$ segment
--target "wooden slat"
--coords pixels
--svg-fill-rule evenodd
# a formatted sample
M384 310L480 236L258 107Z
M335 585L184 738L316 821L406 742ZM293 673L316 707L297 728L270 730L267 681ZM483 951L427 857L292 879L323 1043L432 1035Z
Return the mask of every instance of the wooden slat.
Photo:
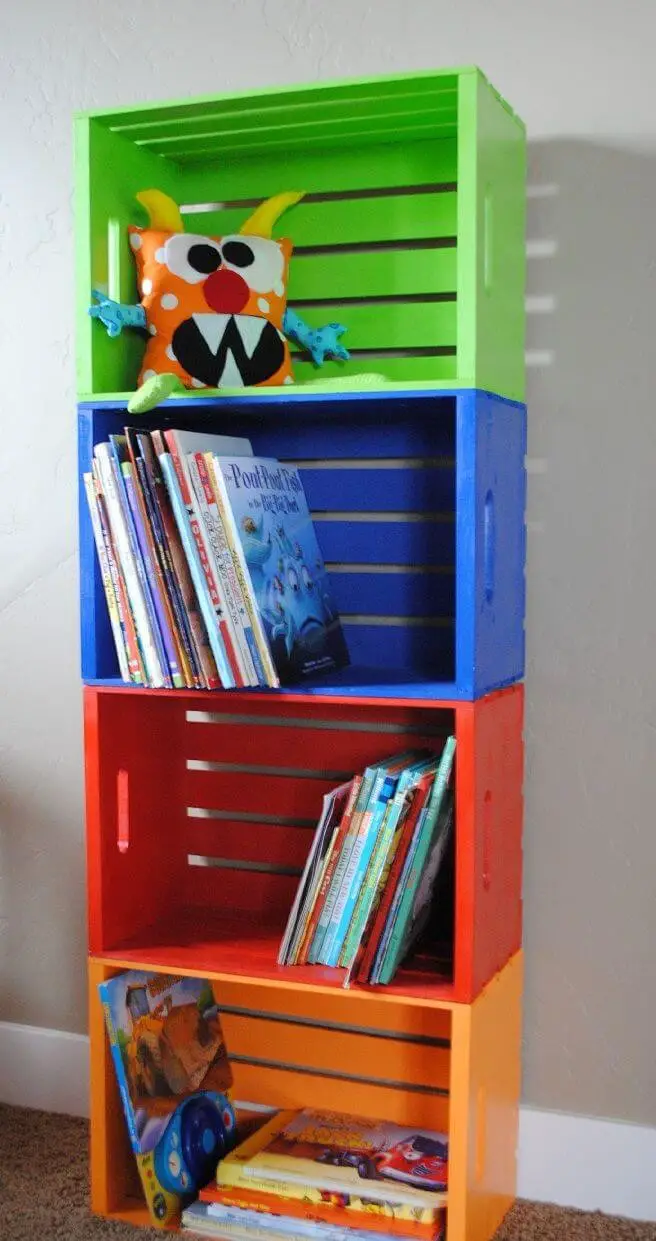
M390 1003L388 989L371 990L366 993L336 989L326 993L301 989L282 989L264 981L232 979L213 983L214 994L219 1005L243 1008L286 1018L325 1024L338 1023L381 1032L389 1037L404 1039L439 1039L449 1041L451 1032L451 1013L437 1005L422 1009L397 1001ZM297 972L288 970L286 974L293 980Z
M389 358L374 353L361 358L355 355L347 362L329 360L319 369L310 361L299 361L294 359L293 372L298 385L308 382L368 374L379 375L388 382L447 382L455 386L457 378L456 356L450 356Z
M369 144L365 150L346 147L342 150L306 151L302 153L284 150L216 163L200 159L185 166L181 155L181 200L190 203L247 199L255 198L259 200L288 188L297 187L308 192L326 192L445 183L457 181L457 144L454 137L416 142Z
M377 250L342 253L337 249L329 254L309 255L303 253L294 255L290 267L288 294L289 301L292 306L295 298L302 299L385 296L411 294L454 293L457 287L457 250L452 245L433 249L404 247L394 250Z
M403 1125L415 1125L447 1132L449 1114L448 1099L442 1097L300 1073L294 1071L236 1063L233 1067L235 1097L259 1102L278 1108L290 1108L311 1107L345 1111L355 1114L387 1119Z
M457 194L453 191L398 195L388 194L378 198L350 198L340 201L299 203L276 227L276 236L290 235L295 247L418 239L456 236L457 230ZM218 236L239 232L251 209L240 206L205 212L185 213L184 220L186 232Z
M312 510L332 510L362 512L452 512L455 504L455 473L452 465L424 467L401 467L397 466L349 469L302 468L302 479L309 506Z
M318 1071L344 1072L350 1075L409 1084L449 1091L450 1049L376 1038L370 1035L308 1027L235 1015L223 1012L221 1020L231 1057L275 1059Z
M419 667L431 672L438 679L453 679L454 637L452 628L445 628L397 625L373 626L344 623L344 631L351 659L354 664L383 668Z
M409 616L453 616L455 607L455 576L449 573L368 573L360 569L353 574L330 570L331 590L340 613L385 614Z
M348 145L361 147L369 142L430 140L439 135L454 137L456 132L456 122L451 109L428 117L425 113L390 114L383 117L372 117L364 122L345 119L305 124L300 121L286 129L276 128L268 130L263 126L261 130L250 128L236 129L228 134L221 131L194 136L188 135L139 140L138 145L151 153L175 159L179 154L187 159L195 157L222 158L252 153L293 150L304 153L318 147L342 149Z
M356 416L349 400L331 409L328 415L317 411L317 405L300 403L287 408L284 419L260 415L257 409L240 425L239 434L250 434L256 454L269 455L296 462L321 460L400 458L455 457L455 400L449 397L437 400L429 395L423 400L415 399L408 414L399 400L390 405L380 400L370 403L359 401ZM295 370L300 373L302 364L295 362Z
M318 542L325 560L376 564L380 563L446 565L454 562L455 541L454 523L446 520L386 521L324 520L320 514L315 514L315 526Z
M194 907L209 915L222 912L231 913L247 913L260 922L279 920L282 928L294 898L298 884L298 877L271 873L187 866L179 878L181 903L188 907ZM175 944L175 931L173 927L171 945Z
M323 794L334 787L334 780L235 772L199 771L186 771L184 795L186 805L224 811L236 811L257 814L274 814L296 820L316 820L321 810ZM256 757L256 746L254 738L246 757Z
M189 725L185 745L188 756L207 761L239 762L255 750L258 762L265 767L292 763L300 768L341 770L353 773L370 764L411 746L434 745L435 735L432 730L422 728L422 721L417 719L417 729L386 732L327 729L329 730L258 726L256 722L240 723ZM433 712L430 721L433 728L446 730L452 723L452 713Z
M261 824L189 818L184 829L184 838L189 854L212 858L295 868L300 870L304 866L313 836L313 828L300 828L267 823Z
M343 341L351 349L411 349L419 347L456 347L456 301L399 303L340 306L300 308L301 317L311 328L319 328L327 322L341 322L347 326L348 332ZM297 353L301 347L292 343L292 352ZM334 256L325 256L324 261L329 264Z

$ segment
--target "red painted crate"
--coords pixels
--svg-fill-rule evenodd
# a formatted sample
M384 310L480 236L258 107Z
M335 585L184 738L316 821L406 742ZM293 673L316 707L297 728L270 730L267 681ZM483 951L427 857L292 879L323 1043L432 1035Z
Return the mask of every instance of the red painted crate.
M289 695L273 704L266 693L238 699L229 693L168 695L85 688L86 765L90 951L122 962L271 980L311 987L340 986L344 972L323 967L277 967L276 960L280 939L318 818L323 793L367 764L415 744L439 749L448 732L456 733L456 822L452 896L443 902L447 915L421 951L399 971L387 994L470 1002L521 945L522 685L517 685L474 702L417 703L390 700L310 702L303 695Z

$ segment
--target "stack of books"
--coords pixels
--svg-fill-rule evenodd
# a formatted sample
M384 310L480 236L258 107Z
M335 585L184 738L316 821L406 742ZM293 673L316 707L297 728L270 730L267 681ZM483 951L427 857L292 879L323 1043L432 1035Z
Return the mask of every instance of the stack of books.
M445 857L453 820L453 795L450 787L456 739L448 737L440 756L407 752L377 763L325 796L323 810L282 939L278 959L280 965L322 964L346 969L343 982L388 984L426 926L435 882Z
M254 458L248 439L175 430L148 432L129 427L95 447L92 468L84 480L121 677L126 682L158 688L270 688L348 664L348 653L298 470L270 458Z
M216 1184L200 1191L199 1200L183 1210L182 1228L210 1236L232 1237L247 1241L257 1238L273 1241L296 1237L322 1241L380 1241L383 1234L434 1241L443 1236L448 1174L448 1139L444 1134L372 1119L305 1109L280 1113L218 1163Z

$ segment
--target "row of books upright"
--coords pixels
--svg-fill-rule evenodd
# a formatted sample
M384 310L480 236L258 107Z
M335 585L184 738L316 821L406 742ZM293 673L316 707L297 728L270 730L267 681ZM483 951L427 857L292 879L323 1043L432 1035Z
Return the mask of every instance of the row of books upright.
M452 827L454 806L451 782L456 738L448 737L439 756L408 751L367 767L364 772L326 795L321 816L282 939L278 959L280 965L322 964L345 969L343 986L356 982L388 984L421 935L428 919L435 886L446 855Z
M128 427L95 446L92 470L83 476L121 677L125 682L157 688L269 688L349 662L345 643L298 471L273 459L254 458L248 439L172 429L148 432Z

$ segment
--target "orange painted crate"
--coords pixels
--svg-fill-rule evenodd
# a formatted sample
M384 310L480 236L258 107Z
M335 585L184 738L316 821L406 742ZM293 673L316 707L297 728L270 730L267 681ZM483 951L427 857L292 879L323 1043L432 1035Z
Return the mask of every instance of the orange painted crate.
M323 987L295 989L275 981L215 976L214 987L233 1068L235 1100L279 1107L313 1106L334 1108L448 1131L450 1144L447 1241L489 1241L514 1199L520 1069L520 1008L522 960L519 952L470 1005L395 996L387 989L356 993L332 991ZM148 1223L139 1188L96 985L117 971L117 961L90 959L91 1116L91 1197L95 1213Z
M438 916L416 955L398 973L384 994L413 1000L469 1003L521 946L521 870L523 685L519 684L474 702L318 701L290 694L273 702L270 695L201 694L85 688L85 712L89 933L91 953L119 962L211 974L225 980L260 980L295 989L332 988L337 1005L344 972L320 966L279 967L276 962L279 943L326 791L371 762L414 745L439 749L450 731L456 735L456 823L452 875ZM381 994L381 988L353 988L350 994Z

